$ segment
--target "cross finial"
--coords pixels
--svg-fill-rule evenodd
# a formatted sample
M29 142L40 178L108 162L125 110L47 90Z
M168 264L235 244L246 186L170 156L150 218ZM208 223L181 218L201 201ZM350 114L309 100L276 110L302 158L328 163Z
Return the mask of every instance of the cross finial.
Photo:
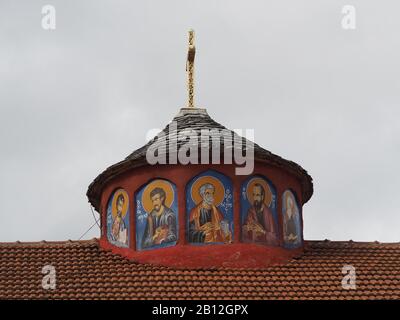
M188 107L194 107L194 65L195 51L196 51L194 43L194 30L190 29L188 33L189 37L188 39L189 41L188 52L187 57L186 68L188 79Z

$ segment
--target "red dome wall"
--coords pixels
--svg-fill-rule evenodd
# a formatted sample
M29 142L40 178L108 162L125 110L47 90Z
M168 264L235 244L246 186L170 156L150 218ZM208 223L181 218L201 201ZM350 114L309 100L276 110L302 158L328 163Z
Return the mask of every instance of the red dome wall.
M101 199L101 234L100 245L105 249L109 249L114 252L143 263L150 263L178 267L186 267L195 268L224 266L235 267L260 267L283 262L302 251L302 247L295 249L287 249L283 248L282 195L285 190L291 189L297 197L301 216L301 228L303 228L302 204L303 204L301 188L299 181L282 169L256 161L253 175L262 175L269 179L276 189L280 248L258 244L241 243L240 199L240 192L242 184L248 177L235 175L235 165L163 165L147 166L136 168L110 181L103 191ZM202 172L210 169L220 172L231 179L233 187L234 236L232 244L212 244L200 246L195 246L187 243L186 234L186 209L185 188L187 183L194 177ZM135 251L136 243L135 213L136 211L135 194L142 186L155 178L167 179L176 185L178 194L178 213L179 237L176 246L143 251ZM129 193L130 209L130 248L120 248L110 244L107 239L106 224L108 199L117 188L122 188ZM303 236L301 232L302 242L303 244Z

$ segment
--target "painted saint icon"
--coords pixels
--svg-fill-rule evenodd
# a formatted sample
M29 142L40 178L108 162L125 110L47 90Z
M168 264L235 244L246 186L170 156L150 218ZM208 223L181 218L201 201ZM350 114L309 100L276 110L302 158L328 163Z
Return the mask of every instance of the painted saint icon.
M278 230L276 220L277 215L276 210L276 197L274 188L267 180L259 176L255 176L246 180L242 186L241 206L242 228L242 240L245 242L255 242L270 245L278 245Z
M214 243L228 243L232 242L233 226L233 215L232 192L231 182L223 175L217 172L209 170L199 175L189 183L186 189L188 221L188 241L195 244Z
M122 189L117 189L113 194L109 201L107 211L107 237L110 242L115 245L121 247L129 247L129 200L128 195L126 191Z
M178 238L177 221L177 207L176 188L173 184L166 180L161 179L157 179L152 181L142 188L140 192L136 196L136 229L137 246L138 250L171 246L176 244Z
M300 211L295 196L291 190L287 190L283 193L282 200L283 227L284 233L284 241L286 246L291 247L296 247L300 245L302 241L301 236L300 215Z

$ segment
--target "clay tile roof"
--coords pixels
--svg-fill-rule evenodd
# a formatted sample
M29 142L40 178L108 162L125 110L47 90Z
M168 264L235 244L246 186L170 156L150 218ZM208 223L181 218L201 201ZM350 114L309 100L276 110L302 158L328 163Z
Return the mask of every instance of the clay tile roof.
M48 242L24 243L0 243L0 299L400 299L400 243L373 243L325 241L307 241L304 254L284 265L277 265L261 269L234 269L226 268L197 270L189 269L173 269L168 267L140 264L109 252L100 248L97 239L82 241ZM341 283L343 277L342 269L345 264L351 264L356 269L356 289L343 289ZM56 268L56 289L42 289L42 267L49 264Z
M165 150L159 149L160 154L164 153L168 156L168 148L169 138L177 137L185 130L193 130L200 134L200 129L206 129L211 130L215 129L220 130L226 130L231 133L232 138L227 140L232 147L236 145L233 143L234 137L240 137L237 139L242 139L242 150L246 149L246 139L238 136L235 132L228 129L211 118L205 109L195 108L182 108L176 117L155 137L145 145L133 152L123 160L109 167L98 176L88 187L87 194L90 203L99 211L99 204L102 189L109 180L133 168L139 167L147 164L146 157L147 149L156 141L163 145L161 142L165 142ZM299 165L292 161L283 158L261 147L253 142L254 150L254 159L260 161L268 163L287 171L299 179L302 186L303 193L302 197L304 204L310 199L313 193L313 184L311 176ZM187 145L189 141L178 140L177 144L178 148L183 144ZM227 138L219 136L221 145L220 150L223 151L224 140ZM209 138L209 145L211 151L212 140ZM176 127L170 124L176 123Z

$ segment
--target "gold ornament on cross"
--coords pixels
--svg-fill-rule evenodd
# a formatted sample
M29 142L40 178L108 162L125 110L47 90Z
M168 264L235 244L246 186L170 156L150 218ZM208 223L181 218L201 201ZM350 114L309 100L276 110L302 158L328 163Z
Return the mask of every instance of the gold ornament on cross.
M193 108L194 106L194 62L195 54L196 50L194 44L194 30L190 29L188 33L189 35L189 41L188 52L187 57L186 68L188 79L188 107Z

